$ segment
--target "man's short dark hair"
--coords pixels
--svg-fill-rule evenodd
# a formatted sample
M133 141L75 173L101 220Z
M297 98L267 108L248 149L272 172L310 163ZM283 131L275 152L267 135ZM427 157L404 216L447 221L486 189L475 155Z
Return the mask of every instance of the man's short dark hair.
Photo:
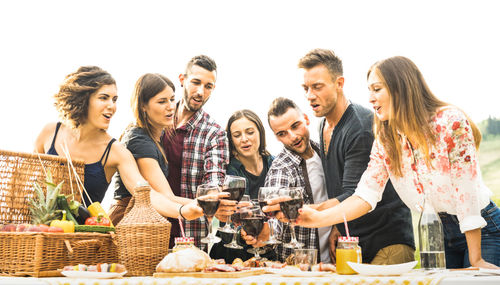
M284 115L288 110L292 108L298 110L300 113L301 111L297 105L291 100L287 98L282 97L278 97L272 102L268 112L268 122L270 125L270 118L271 116L276 117Z
M185 70L185 74L189 74L188 73L191 69L193 65L196 65L201 67L211 72L213 71L217 71L217 67L215 61L211 58L205 55L200 55L193 57L188 63Z
M324 49L313 49L300 59L298 65L299 68L310 69L315 67L318 65L323 64L328 70L333 80L334 79L339 76L343 76L343 67L341 59L335 55L335 54L332 50Z

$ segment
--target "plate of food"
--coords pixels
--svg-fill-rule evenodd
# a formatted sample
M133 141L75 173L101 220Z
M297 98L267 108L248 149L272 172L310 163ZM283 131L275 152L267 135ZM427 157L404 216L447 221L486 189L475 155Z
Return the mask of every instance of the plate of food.
M120 264L114 263L109 264L105 263L94 265L88 265L80 264L73 266L66 266L62 269L61 274L67 277L74 278L89 278L102 279L123 277L127 272L124 266Z
M347 264L355 271L360 274L365 275L386 275L384 276L391 275L399 275L408 272L413 268L414 268L418 261L414 261L405 263L390 265L378 265L366 264L350 262L348 260Z
M99 279L103 279L114 278L123 277L127 272L128 271L120 272L102 272L82 271L63 271L60 273L67 277L74 278L84 278Z

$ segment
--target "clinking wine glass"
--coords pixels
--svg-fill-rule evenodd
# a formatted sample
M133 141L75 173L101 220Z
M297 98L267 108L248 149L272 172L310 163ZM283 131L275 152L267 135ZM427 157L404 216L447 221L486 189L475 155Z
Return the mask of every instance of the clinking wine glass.
M201 239L201 242L211 244L216 243L221 241L221 239L213 234L212 227L212 223L213 217L217 211L219 206L220 202L218 195L220 192L220 187L216 185L202 184L197 187L197 191L196 195L198 204L202 209L204 214L207 221L208 234L205 238Z
M238 208L235 212L231 217L232 222L235 227L240 227L241 225L241 221L240 214L242 210L242 208L245 208L245 206L240 206L238 204ZM239 249L244 248L237 243L238 232L236 229L231 242L231 243L223 245L228 248ZM241 200L240 202L250 202L250 196L248 195L244 195ZM246 205L247 208L249 206L247 205Z
M261 208L267 205L267 201L275 198L279 197L279 187L260 187L258 193L258 202ZM269 220L270 234L269 239L264 244L280 244L281 242L275 236L274 232L278 225L277 219L275 217L277 211L271 212L263 212Z
M225 178L222 191L227 192L231 195L224 199L240 202L245 192L246 186L246 179L243 177L230 175L226 175ZM219 227L218 230L225 233L233 233L237 232L232 228L231 216L229 216L227 221L223 227Z
M261 210L259 206L255 205L250 207L241 209L240 216L243 230L249 235L253 236L257 238L263 229L266 218L264 214ZM260 251L258 247L254 248L251 248L246 251L254 254L255 258L260 259Z
M283 246L287 248L301 248L305 245L302 243L297 241L295 233L295 222L299 215L298 210L302 207L304 203L303 194L303 187L289 187L287 188L283 188L279 190L279 197L285 197L284 201L280 201L280 210L289 221L291 239L289 243L285 243Z

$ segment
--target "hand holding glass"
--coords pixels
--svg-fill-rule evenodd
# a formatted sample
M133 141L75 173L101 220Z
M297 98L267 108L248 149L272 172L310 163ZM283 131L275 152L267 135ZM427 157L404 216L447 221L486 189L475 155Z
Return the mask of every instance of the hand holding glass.
M230 196L224 199L240 202L245 192L246 186L246 181L244 177L234 176L230 175L226 175L225 178L222 192L229 192ZM233 233L237 232L232 228L231 216L229 216L227 221L223 228L219 227L218 230L227 233Z
M279 197L279 187L260 187L258 194L258 201L261 209L267 205L267 201L271 199ZM270 234L269 239L264 243L269 244L280 244L281 242L275 237L274 230L278 227L278 222L275 217L277 211L265 212L263 213L269 218Z
M257 238L263 229L265 220L265 216L261 210L259 206L254 206L247 208L242 208L241 210L240 217L243 229L247 234L253 236ZM253 253L258 260L260 257L258 248L252 248L247 251Z
M241 221L240 216L241 210L246 207L242 207L238 206L238 208L236 212L231 215L231 219L233 223L233 225L237 227L241 226ZM223 245L226 246L224 247L236 249L240 249L244 248L242 246L238 245L237 240L238 233L237 231L233 234L233 238L231 242L231 243ZM248 202L250 201L250 197L248 195L244 195L240 202L244 201Z
M279 196L286 199L280 202L280 208L284 215L289 221L290 229L291 239L289 243L285 243L283 246L287 248L301 248L305 245L302 243L297 241L295 233L295 222L299 215L298 210L302 207L304 203L303 194L303 187L289 187L287 188L283 188L279 190Z
M220 188L216 185L202 184L197 187L197 191L196 195L199 206L202 208L207 221L208 234L205 238L201 239L201 243L207 243L211 244L216 243L221 241L221 239L213 234L212 227L212 220L219 206L220 202L218 195L220 192Z

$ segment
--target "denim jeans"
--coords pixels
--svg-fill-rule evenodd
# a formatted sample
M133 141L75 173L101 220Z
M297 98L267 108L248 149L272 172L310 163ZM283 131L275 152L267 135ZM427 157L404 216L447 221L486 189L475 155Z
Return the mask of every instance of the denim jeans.
M461 233L458 220L456 215L451 215L444 213L439 213L439 215L443 225L445 244L446 268L463 268L470 267L469 256L465 234ZM481 253L484 260L500 267L500 210L493 201L490 202L481 212L482 217L486 220L487 224L481 231Z

